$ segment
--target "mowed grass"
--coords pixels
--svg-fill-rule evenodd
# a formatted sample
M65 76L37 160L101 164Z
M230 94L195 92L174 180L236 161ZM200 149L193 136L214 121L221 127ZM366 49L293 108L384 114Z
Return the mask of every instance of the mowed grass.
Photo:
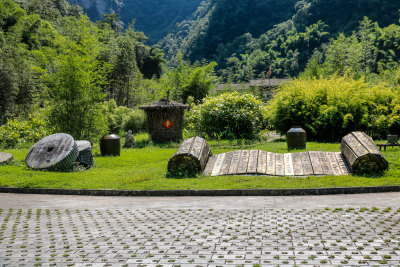
M139 148L131 149L121 149L121 157L100 157L98 145L94 145L95 165L92 169L85 171L63 172L35 171L28 169L24 161L28 149L21 149L1 150L14 154L15 164L8 166L0 166L0 187L37 188L91 189L153 190L222 189L256 189L315 188L338 187L379 186L400 185L400 148L389 148L383 153L390 163L390 169L382 174L371 176L355 176L298 177L236 176L208 177L200 175L195 178L166 178L168 160L180 145L175 143L160 145L147 145L147 135L137 137ZM237 140L233 141L209 141L213 154L217 154L240 149L257 149L280 153L288 153L285 140L270 143ZM308 142L307 151L340 151L339 144Z

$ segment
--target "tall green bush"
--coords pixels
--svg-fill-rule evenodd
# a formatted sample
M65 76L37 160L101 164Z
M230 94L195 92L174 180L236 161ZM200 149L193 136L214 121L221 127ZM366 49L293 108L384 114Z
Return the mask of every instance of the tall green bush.
M256 137L260 130L262 123L262 113L261 115L262 102L251 94L240 94L237 92L232 93L225 93L219 96L205 98L203 104L195 106L190 112L188 118L189 122L188 127L199 135L211 138L242 138L251 139Z
M6 124L2 125L0 128L0 145L7 148L11 148L19 145L35 143L46 136L51 134L53 130L49 127L45 120L41 118L36 114L34 115L30 115L27 120L18 118L12 119L8 119Z
M395 116L397 111L396 107L399 96L397 92L383 85L371 86L366 83L362 80L356 80L346 77L335 77L315 79L307 78L294 80L288 84L281 87L272 101L269 103L270 107L267 113L270 122L275 129L284 135L293 125L300 125L307 131L307 135L310 140L327 141L338 141L345 135L352 131L359 130L364 131L375 138L384 137L388 132L391 118Z

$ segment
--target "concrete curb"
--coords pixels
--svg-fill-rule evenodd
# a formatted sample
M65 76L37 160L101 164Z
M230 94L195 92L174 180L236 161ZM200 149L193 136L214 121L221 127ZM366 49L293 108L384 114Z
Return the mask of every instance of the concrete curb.
M14 188L0 187L0 193L12 193L35 194L75 195L106 196L147 196L151 197L184 196L277 196L322 195L347 194L379 193L388 192L400 192L400 186L385 186L381 187L363 187L329 188L292 189L239 189L217 190L136 190L102 190L80 189L61 189L39 188Z

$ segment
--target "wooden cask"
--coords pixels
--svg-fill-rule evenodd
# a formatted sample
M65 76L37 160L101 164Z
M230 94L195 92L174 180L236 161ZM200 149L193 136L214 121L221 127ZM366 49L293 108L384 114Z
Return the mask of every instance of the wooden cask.
M388 168L388 161L384 158L382 154L377 147L371 137L370 137L363 132L353 132L343 137L341 144L341 150L352 172L377 172L385 170Z
M174 172L179 171L187 173L201 173L205 168L207 164L209 158L211 154L211 151L207 141L200 137L197 136L192 138L187 139L182 143L178 149L170 159L168 163L168 172Z

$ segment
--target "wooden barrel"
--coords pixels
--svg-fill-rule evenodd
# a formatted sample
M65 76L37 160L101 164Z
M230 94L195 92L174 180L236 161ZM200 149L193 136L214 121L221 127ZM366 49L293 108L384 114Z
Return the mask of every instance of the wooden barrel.
M60 133L51 135L44 138L31 147L26 156L25 161L28 167L35 169L41 170L45 169L54 170L64 171L71 170L78 156L78 148L73 137L67 134Z
M174 154L170 159L168 163L168 171L171 173L175 172L190 173L196 174L201 173L204 169L207 163L210 156L211 152L210 148L206 140L200 137L194 137L185 140Z
M371 137L363 132L353 132L343 137L341 144L341 150L349 166L353 172L377 172L385 170L388 168L388 161L384 157L375 144Z

